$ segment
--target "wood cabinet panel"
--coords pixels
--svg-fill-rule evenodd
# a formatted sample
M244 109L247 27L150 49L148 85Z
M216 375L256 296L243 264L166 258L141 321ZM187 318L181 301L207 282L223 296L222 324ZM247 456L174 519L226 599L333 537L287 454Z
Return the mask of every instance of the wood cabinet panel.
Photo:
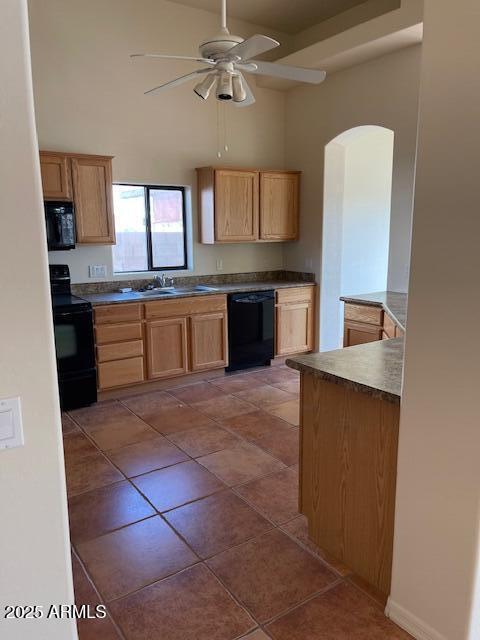
M123 359L138 356L143 356L143 340L135 340L133 341L128 341L97 346L97 362L104 362Z
M115 387L124 386L137 383L144 381L144 368L143 357L135 357L133 358L100 363L97 365L99 389L104 390Z
M383 325L384 312L382 308L375 306L361 305L357 305L349 303L345 303L344 310L344 319L353 321L381 326Z
M383 328L372 325L348 321L344 321L344 347L346 347L373 342L382 339Z
M112 175L111 158L107 158L95 156L79 156L71 158L72 177L75 207L77 238L78 243L91 244L115 244L115 234L113 213Z
M228 348L227 315L223 312L217 313L201 314L190 317L190 345L191 367L192 371L196 371L223 367L227 365L228 355Z
M299 173L260 172L260 238L264 240L295 240L298 236L299 194Z
M147 370L149 379L171 377L183 374L188 371L187 331L187 318L170 318L146 322L146 342Z
M217 311L224 311L227 307L227 300L226 295L210 295L206 296L196 296L166 300L153 301L145 304L145 317L148 319L178 316L188 316L197 313L205 313Z
M119 323L131 321L138 321L142 319L142 305L134 303L120 303L122 304L105 305L94 307L94 314L95 324L114 323Z
M40 152L40 165L44 200L63 200L68 201L72 200L72 193L70 167L69 158L65 155L60 153Z
M395 337L395 333L396 325L393 320L389 317L387 313L384 313L384 317L383 328L384 332L389 336L387 337L393 338Z
M303 512L309 520L309 536L321 548L348 567L387 597L390 591L393 539L399 412L399 406L302 373L301 472L300 480Z
M283 355L311 351L313 347L313 338L312 334L313 318L313 311L311 303L304 302L277 306L276 321L276 355Z
M215 206L215 241L220 242L237 242L254 241L258 239L258 226L259 204L258 189L259 177L257 171L215 170L215 192L214 196Z
M100 345L130 340L141 339L142 337L142 326L141 322L134 322L136 323L116 324L106 324L95 327L95 332L96 344Z
M281 304L285 303L304 302L313 302L314 298L315 288L314 286L306 286L304 287L299 287L280 289L276 290L276 297L277 303Z

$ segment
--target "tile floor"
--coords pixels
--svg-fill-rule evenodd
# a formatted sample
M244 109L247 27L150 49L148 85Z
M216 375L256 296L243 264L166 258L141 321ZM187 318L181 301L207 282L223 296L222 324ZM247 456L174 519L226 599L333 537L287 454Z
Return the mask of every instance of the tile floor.
M308 538L305 518L297 512L299 375L282 364L267 370L232 374L188 384L178 382L168 390L141 393L63 414L63 428L75 588L77 604L107 604L108 618L79 621L80 640L378 640L411 638L383 616L381 607L350 580L348 570L321 552Z

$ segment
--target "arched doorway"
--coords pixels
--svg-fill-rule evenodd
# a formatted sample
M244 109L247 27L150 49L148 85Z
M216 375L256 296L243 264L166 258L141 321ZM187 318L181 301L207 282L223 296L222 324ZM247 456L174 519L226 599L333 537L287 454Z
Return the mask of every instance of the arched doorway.
M325 146L325 155L321 293L320 316L320 351L326 351L342 347L343 342L343 306L339 299L342 295L352 295L387 290L394 134L391 130L378 126L366 125L351 129L340 134Z

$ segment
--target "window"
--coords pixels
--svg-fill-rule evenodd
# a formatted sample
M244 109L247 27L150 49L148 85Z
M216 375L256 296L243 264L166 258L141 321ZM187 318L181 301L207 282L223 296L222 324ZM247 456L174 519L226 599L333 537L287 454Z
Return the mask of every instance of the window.
M113 269L115 273L162 270L178 270L187 268L186 237L185 192L184 187L173 187L119 184L114 184L113 188L116 243L113 247Z

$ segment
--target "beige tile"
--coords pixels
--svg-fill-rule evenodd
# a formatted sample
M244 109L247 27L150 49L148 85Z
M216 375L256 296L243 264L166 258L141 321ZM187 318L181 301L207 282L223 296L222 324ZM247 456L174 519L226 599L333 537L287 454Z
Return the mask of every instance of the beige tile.
M254 409L253 405L238 398L232 395L225 395L195 403L195 407L215 420L219 420L247 413Z
M127 477L131 477L189 460L188 456L177 447L162 436L158 436L149 440L117 449L113 449L107 452L109 458Z
M193 461L189 461L143 475L135 477L132 481L138 488L159 511L166 511L214 493L224 488L224 484L202 466Z
M128 526L113 532L78 545L77 550L100 593L107 601L118 598L187 567L198 561L197 557L160 517L156 516Z
M209 381L211 384L219 388L223 392L227 394L234 394L244 390L254 388L258 386L258 381L249 374L234 374Z
M299 400L292 400L287 402L281 403L277 405L271 405L265 408L270 413L278 417L295 426L299 425Z
M169 393L180 401L194 406L196 403L220 397L226 395L219 388L208 382L201 382L177 387L169 390Z
M143 419L145 419L155 414L159 410L166 406L175 406L179 402L167 393L160 391L154 391L138 395L122 398L121 402L137 415Z
M271 385L265 384L261 384L254 388L248 389L243 391L237 392L236 396L259 407L263 408L297 399L297 397Z
M167 435L180 431L208 426L213 426L214 422L204 414L198 411L189 405L176 401L174 404L161 407L155 412L145 417L149 424L155 428L159 433Z
M206 498L194 502L169 512L165 516L167 520L181 535L200 557L207 558L246 541L271 529L272 525L268 522L242 500L230 491L222 491Z
M68 506L71 536L74 543L78 543L104 534L124 526L156 514L155 511L133 486L129 482L125 481L98 489L70 498Z
M335 559L312 542L308 536L308 526L307 517L300 515L289 522L284 523L281 527L282 529L301 543L305 547L317 556L333 570L334 570L342 576L346 576L352 572L344 565Z
M113 615L122 629L127 640L145 640L149 639L174 640L233 640L243 635L256 626L253 620L232 598L220 583L204 565L197 565L112 603L111 607Z
M197 459L197 461L204 466L221 479L229 486L233 486L278 470L284 468L285 465L257 447L246 443L242 443L238 445Z
M277 529L211 558L207 563L219 577L222 582L259 622L263 623L322 590L338 578L323 564Z
M168 438L189 455L194 458L206 455L210 453L234 446L239 442L238 437L213 423L212 426L205 426L175 433L169 433Z
M409 640L411 636L399 628L384 615L381 609L354 587L343 582L323 594L316 597L276 620L266 627L274 640Z
M254 443L284 463L288 466L296 463L299 458L299 434L298 430L281 419L263 411L258 410L253 412L223 420L221 424L238 435Z
M79 430L72 431L64 437L65 469L68 495L71 496L124 480L122 475L91 443Z
M274 523L279 524L292 519L298 515L298 476L292 469L288 468L275 473L271 474L263 478L259 478L241 486L235 488L235 491L245 499L259 511Z

